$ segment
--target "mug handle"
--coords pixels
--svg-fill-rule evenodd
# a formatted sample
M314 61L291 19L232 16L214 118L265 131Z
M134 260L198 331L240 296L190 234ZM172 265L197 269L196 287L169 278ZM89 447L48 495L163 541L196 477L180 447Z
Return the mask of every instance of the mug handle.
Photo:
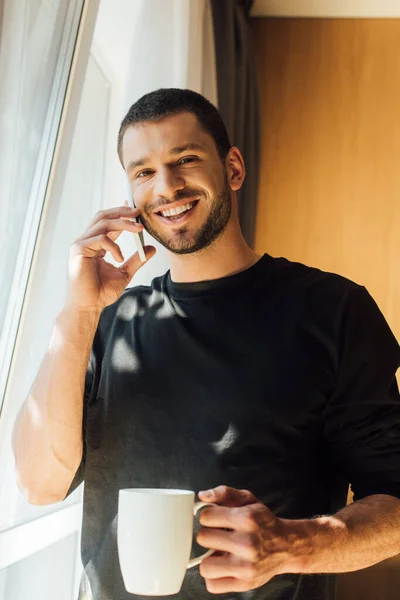
M187 569L191 568L198 565L206 558L214 553L214 549L210 549L203 554L190 560L187 566ZM215 504L207 502L198 502L194 505L193 514L196 515L199 510L204 507L209 506L217 506L217 504Z

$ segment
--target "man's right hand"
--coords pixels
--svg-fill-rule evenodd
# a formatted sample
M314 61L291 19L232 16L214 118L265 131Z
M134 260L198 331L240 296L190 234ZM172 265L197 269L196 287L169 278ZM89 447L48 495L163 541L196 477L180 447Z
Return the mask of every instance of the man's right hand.
M77 310L100 311L117 300L121 295L134 275L143 264L137 252L118 268L104 260L105 253L110 252L114 259L119 262L123 262L124 258L119 246L114 242L123 231L138 233L144 229L142 225L131 220L139 216L139 209L123 206L98 212L84 233L73 242L70 252L68 274L68 288L66 305ZM146 258L151 258L155 252L155 248L151 246L145 246Z

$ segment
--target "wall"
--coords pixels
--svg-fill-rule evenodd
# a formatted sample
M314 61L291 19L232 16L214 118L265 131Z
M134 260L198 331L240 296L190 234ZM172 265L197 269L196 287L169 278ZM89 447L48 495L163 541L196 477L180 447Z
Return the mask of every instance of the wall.
M379 305L396 336L400 340L400 168L400 121L398 117L400 102L400 54L397 46L400 35L400 20L288 19L252 19L259 77L262 117L262 162L255 245L256 252L266 252L342 274L366 286ZM364 600L390 600L394 589L400 590L400 560L395 558L371 569L342 577L339 598L343 600L362 596Z
M400 121L397 116L400 97L400 54L398 50L400 20L253 19L262 103L262 145L263 151L255 249L340 273L366 286L377 301L396 335L400 339L400 171L398 164L400 153Z
M255 0L251 13L254 16L268 16L319 17L400 17L400 6L398 0L359 0L323 0Z

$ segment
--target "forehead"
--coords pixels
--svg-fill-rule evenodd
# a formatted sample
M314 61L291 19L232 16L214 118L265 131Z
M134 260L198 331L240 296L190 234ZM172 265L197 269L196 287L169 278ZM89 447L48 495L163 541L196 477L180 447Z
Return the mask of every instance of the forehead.
M211 135L204 131L195 115L188 112L185 112L168 116L156 121L146 122L129 126L124 135L122 143L122 157L125 168L129 162L143 156L150 157L153 155L166 154L173 148L182 147L188 144L200 144L207 152L216 152L216 148L215 143Z

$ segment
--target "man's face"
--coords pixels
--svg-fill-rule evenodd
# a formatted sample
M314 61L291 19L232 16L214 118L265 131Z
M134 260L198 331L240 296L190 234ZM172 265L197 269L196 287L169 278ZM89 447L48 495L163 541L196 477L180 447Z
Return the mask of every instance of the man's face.
M231 213L230 189L228 184L225 166L222 163L213 138L203 130L192 113L184 112L155 121L131 126L125 132L122 145L122 156L124 167L128 175L135 204L141 211L141 220L146 230L167 249L178 254L186 254L199 251L208 246L222 233L228 223Z

